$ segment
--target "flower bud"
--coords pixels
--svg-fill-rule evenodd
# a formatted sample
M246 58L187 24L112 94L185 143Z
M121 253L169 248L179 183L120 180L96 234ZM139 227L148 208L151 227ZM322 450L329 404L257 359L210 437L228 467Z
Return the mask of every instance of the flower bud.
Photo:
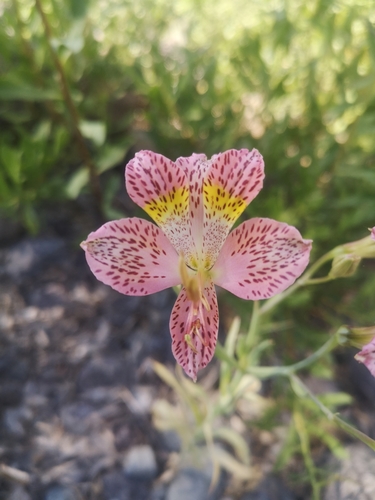
M375 241L374 243L375 236L375 232L373 227L371 235L356 241L345 244L341 247L343 250L344 254L353 254L359 257L364 258L375 258Z
M329 273L329 277L334 278L346 277L351 276L355 273L358 267L361 260L360 256L353 254L345 254L343 255L339 255L334 258L332 262L332 266Z
M336 335L338 343L343 346L351 346L360 349L364 348L367 345L372 342L375 337L375 326L365 327L351 327L344 325L337 330Z

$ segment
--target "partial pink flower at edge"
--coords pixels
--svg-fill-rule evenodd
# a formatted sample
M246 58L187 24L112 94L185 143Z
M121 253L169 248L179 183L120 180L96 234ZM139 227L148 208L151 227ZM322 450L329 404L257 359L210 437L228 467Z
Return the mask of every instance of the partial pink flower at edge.
M191 378L196 379L198 371L206 366L213 357L217 338L219 321L215 285L219 285L241 298L255 300L266 299L288 288L302 273L308 264L312 241L303 239L297 229L284 223L264 218L254 218L243 223L230 233L233 224L262 188L264 175L263 158L257 150L228 150L209 159L202 154L194 154L190 157L180 158L173 162L161 155L147 151L141 151L128 164L126 170L126 185L129 196L150 215L157 225L139 218L130 218L109 222L88 236L87 240L81 244L91 270L98 279L120 292L129 295L147 295L175 285L183 284L172 312L170 323L173 353L177 361Z
M355 355L355 359L365 365L373 376L375 377L375 336L371 341L362 348L362 350Z
M371 235L372 239L374 239L375 241L375 225L371 230Z

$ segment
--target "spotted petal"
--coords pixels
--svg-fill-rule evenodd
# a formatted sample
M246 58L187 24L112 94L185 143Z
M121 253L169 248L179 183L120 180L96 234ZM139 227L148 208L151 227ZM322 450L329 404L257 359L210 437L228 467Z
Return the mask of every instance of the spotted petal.
M191 235L189 212L189 184L185 170L164 156L148 151L140 151L128 164L126 170L126 184L128 193L132 200L147 212L163 231L179 254L183 254L188 264L196 257L195 245Z
M204 194L204 236L203 251L207 261L206 267L211 267L215 261L224 242L233 224L241 214L246 207L257 195L263 186L264 172L264 165L263 158L257 150L248 151L246 148L239 150L230 150L212 157L210 166L205 177L203 190Z
M268 298L288 288L302 273L308 264L312 241L303 239L297 229L287 224L264 218L254 218L243 223L230 233L211 272L212 278L216 284L228 290L241 298L255 300Z
M172 312L170 323L170 327L172 338L172 351L177 361L191 378L195 381L197 376L197 372L208 364L213 356L216 344L218 331L218 310L216 293L214 285L211 281L205 286L204 291L206 306L209 305L209 310L201 303L195 304L189 299L185 288L183 287L177 299Z
M355 359L365 365L373 376L375 377L375 339L373 339L373 340L362 348L362 350L355 355Z
M179 256L167 238L159 228L150 222L137 218L129 218L106 223L96 231L91 233L85 242L81 244L86 253L86 258L89 266L96 278L120 292L129 295L147 295L181 283L181 279L178 270L178 260Z
M203 184L205 175L208 168L211 163L204 154L194 154L189 157L181 157L176 160L176 164L184 170L188 180L189 188L189 212L192 236L194 241L198 259L199 259L202 254L203 248L203 229L204 217L203 194ZM196 269L198 266L198 262L192 262L192 267Z

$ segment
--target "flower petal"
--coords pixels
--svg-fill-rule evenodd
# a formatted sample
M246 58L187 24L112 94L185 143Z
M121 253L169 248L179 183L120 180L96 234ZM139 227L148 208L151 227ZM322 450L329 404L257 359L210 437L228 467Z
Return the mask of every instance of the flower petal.
M120 292L129 295L147 295L181 283L178 268L178 262L179 256L167 238L159 228L153 224L140 218L128 218L106 223L95 232L90 233L86 241L81 244L86 253L86 258L89 266L96 278Z
M195 304L188 298L185 287L182 289L177 299L172 312L170 323L170 327L172 338L172 350L177 362L182 366L188 376L196 381L198 370L202 369L209 363L213 356L216 344L218 331L218 310L216 293L214 285L211 281L205 286L204 291L205 298L209 306L209 310L201 303Z
M375 227L373 227L371 231L371 236L375 241Z
M288 288L302 273L308 264L311 247L311 240L304 240L297 229L292 226L269 219L264 218L253 218L243 223L230 233L211 272L212 279L215 283L242 298L256 300L268 298Z
M355 355L355 359L365 365L373 376L375 376L375 337L372 341L363 347L362 350Z
M204 246L203 250L207 260L207 267L211 267L215 261L224 242L233 224L241 214L246 207L257 195L263 186L264 172L264 165L263 158L257 150L240 149L242 150L230 150L212 157L211 162L204 181L204 208L205 212L204 223Z
M203 193L203 183L205 175L210 163L204 154L194 154L189 157L181 157L176 160L176 164L185 170L189 185L189 211L191 230L198 258L202 255L203 247L203 230L204 216ZM198 262L193 262L191 266L195 269L199 267Z
M128 164L126 168L126 184L128 193L132 200L148 213L163 231L177 251L183 254L187 263L191 264L192 260L196 255L194 243L191 234L189 211L189 183L185 170L164 156L148 151L140 151Z

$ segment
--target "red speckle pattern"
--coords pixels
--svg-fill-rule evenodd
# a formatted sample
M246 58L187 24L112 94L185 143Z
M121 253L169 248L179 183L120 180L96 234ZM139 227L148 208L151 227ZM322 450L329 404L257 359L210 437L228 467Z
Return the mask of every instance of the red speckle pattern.
M182 253L190 266L196 257L195 244L191 234L189 207L189 186L187 177L183 168L162 155L147 151L140 151L127 165L125 174L127 191L132 200L147 212L164 232L178 253Z
M96 278L120 292L127 295L147 295L179 284L181 280L178 270L178 254L161 230L150 222L137 218L130 218L106 223L95 232L91 233L82 245L86 252L86 258L91 270Z
M195 245L197 261L201 260L203 253L203 231L204 217L203 194L203 184L207 169L208 169L211 163L204 154L194 154L190 157L181 157L176 160L176 164L184 170L189 183L189 212L191 229L192 235Z
M177 299L172 312L170 323L170 327L172 338L172 351L177 361L192 379L196 380L198 371L206 366L211 360L213 356L217 339L219 318L218 313L217 299L214 284L211 282L206 284L203 292L211 310L207 310L202 303L198 304L194 304L188 299L185 288L182 289ZM187 342L185 338L186 334L190 335Z
M262 188L264 176L264 165L263 158L257 150L240 149L242 150L230 150L212 157L210 167L204 180L203 192L204 196L204 238L203 249L209 268L213 265L228 234L233 224L246 207L257 195Z
M308 264L312 241L303 239L297 229L284 223L264 218L254 218L243 223L230 233L212 270L213 279L216 284L228 290L241 298L254 300L265 299L283 291L291 285L302 273Z

